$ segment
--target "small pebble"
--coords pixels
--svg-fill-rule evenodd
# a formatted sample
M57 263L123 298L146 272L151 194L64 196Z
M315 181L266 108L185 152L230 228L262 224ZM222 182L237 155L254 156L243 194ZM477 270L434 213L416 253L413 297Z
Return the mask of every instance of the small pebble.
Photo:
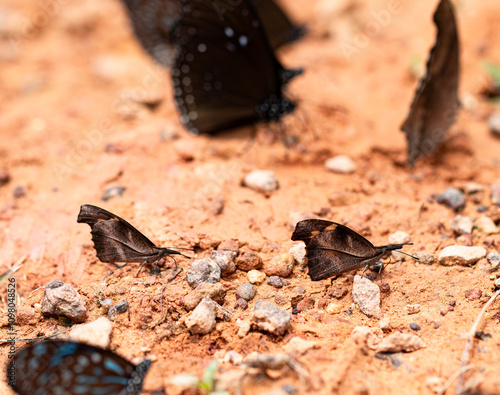
M278 304L279 306L283 306L289 303L288 299L283 295L278 293L279 294L276 294L274 299L277 305Z
M379 328L384 332L388 332L392 330L391 322L390 321L389 317L383 316L379 323Z
M453 232L458 235L465 234L469 234L472 232L473 224L472 220L468 217L460 215L456 215L450 222L450 226Z
M417 336L413 334L409 334L396 332L383 339L381 343L377 347L376 351L380 353L412 352L426 347L426 344Z
M186 274L186 277L189 284L193 289L197 287L201 282L214 283L219 282L221 273L221 269L216 262L209 258L205 258L203 259L195 260L191 265L189 269Z
M376 349L377 345L380 343L383 338L383 331L379 328L373 328L366 326L356 326L353 330L351 334L351 338L355 341L356 344L367 347L371 349Z
M232 251L236 253L238 253L239 248L239 244L237 240L233 240L229 239L231 240L225 240L220 243L217 248L218 251L223 251L227 250L228 251Z
M494 283L494 284L496 288L500 288L500 278L499 278L495 280Z
M240 298L239 300L238 298L235 304L234 309L242 308L240 309L245 310L248 308L248 302L245 300Z
M311 297L306 297L297 304L297 312L300 313L304 311L310 310L314 308L315 306L315 299Z
M411 237L408 233L401 231L396 231L389 236L388 240L390 244L404 244L411 243L412 241Z
M436 263L436 259L435 255L430 253L424 252L416 252L412 254L417 258L418 258L418 263L430 265Z
M498 112L493 112L495 113L491 114L488 120L488 125L493 136L498 137L500 137L500 113Z
M478 260L486 256L486 252L485 248L477 246L450 245L446 247L440 252L439 257L439 263L442 265L449 266L456 265L467 266L475 264Z
M259 269L263 267L263 261L261 257L256 253L252 251L246 251L241 255L237 257L236 261L236 265L240 270L247 271Z
M225 355L223 359L223 362L228 362L234 365L240 365L243 361L243 356L235 351L233 350L229 350Z
M185 161L191 161L195 159L196 155L200 148L200 146L195 140L191 139L180 139L174 142L173 147L175 151L180 158Z
M490 189L491 189L491 193L490 195L491 199L491 203L495 205L500 206L500 185L492 185Z
M254 170L246 175L243 181L243 185L260 192L268 193L278 189L279 188L279 184L278 180L273 172L268 170Z
M256 290L255 286L250 283L242 283L238 288L236 292L236 297L239 298L249 301L253 299L254 298L256 294Z
M101 198L103 201L107 201L113 198L122 196L126 188L122 186L114 185L115 186L110 186L106 188Z
M285 253L277 256L273 258L268 262L264 263L263 271L269 276L278 276L286 278L286 277L290 276L293 270L295 261L293 256L289 253Z
M109 309L108 314L108 319L112 321L113 321L115 317L119 314L123 314L127 311L129 307L127 299L118 303Z
M289 252L293 257L295 261L298 265L302 265L304 263L306 255L306 251L305 244L301 242L302 243L297 243L292 246L289 251Z
M407 305L406 306L406 311L408 315L416 314L420 312L420 308L421 308L419 304L409 304Z
M328 314L339 314L342 310L342 306L334 302L330 302L332 303L329 303L325 310Z
M465 291L465 296L468 301L472 301L480 299L482 295L482 291L479 289L471 289Z
M250 270L247 274L248 281L253 284L257 284L258 285L264 282L266 278L266 274L257 270Z
M20 198L25 196L26 194L26 188L23 186L18 186L14 188L13 193L14 198Z
M380 307L380 288L365 277L357 275L354 278L354 283L352 293L353 300L359 307L362 313L370 317L381 318L382 314Z
M384 293L389 293L391 289L390 286L390 284L386 282L382 282L379 287L381 292Z
M488 210L488 206L484 205L478 205L476 209L477 212L482 213L487 212Z
M329 291L328 294L330 296L337 299L342 299L346 294L347 296L348 291L347 287L345 287L341 285L335 285L337 286L332 286Z
M185 321L186 326L192 335L196 335L197 334L201 335L206 334L210 332L215 328L216 322L216 311L217 309L215 303L209 297L205 297L193 311L189 317Z
M10 182L11 178L10 174L5 170L0 170L0 187L4 186L5 185Z
M439 203L445 205L450 208L458 212L463 210L465 206L466 202L465 196L461 191L456 188L450 187L445 190L442 194L438 196L437 201Z
M235 259L238 253L233 251L227 250L214 250L212 252L211 259L218 264L221 270L221 275L224 276L230 275L236 271Z
M267 282L267 284L268 284L276 288L281 288L283 287L283 283L282 279L278 276L270 276Z
M249 332L251 328L251 322L247 320L245 320L243 321L238 319L237 324L237 325L239 328L237 335L241 338L246 336Z
M160 131L160 141L164 142L177 140L180 137L178 131L171 125L164 125Z
M196 288L190 291L187 295L182 298L182 303L185 308L189 311L194 310L199 303L207 296L217 303L223 304L225 300L226 292L225 287L220 283L211 283L203 282L198 284Z
M410 323L410 329L412 329L414 331L419 331L421 330L421 326L415 323Z
M473 194L475 193L484 191L484 186L480 184L473 182L468 182L465 187L465 190L467 194Z
M498 228L490 217L483 215L476 219L474 226L478 229L484 234L494 234L499 233L499 229Z
M492 252L487 255L487 260L490 265L491 265L491 271L496 271L500 266L500 254L496 252Z
M325 164L326 169L335 173L346 174L353 173L356 169L356 164L352 159L347 156L343 155L339 155L333 157L326 160L324 166Z
M267 301L263 299L259 299L255 305L253 314L251 319L254 326L259 330L268 332L280 336L282 335L291 328L290 322L291 318L290 314L286 311L281 309Z
M85 320L87 312L83 298L81 296L72 285L63 282L59 280L55 280L46 285L45 288L44 297L42 301L42 313L44 316L55 317L64 316L76 323L81 323Z
M207 210L213 215L215 216L220 215L223 211L225 204L225 199L220 196L216 196L208 200L206 206Z
M107 317L101 317L91 323L73 326L69 334L69 339L73 341L81 342L105 349L109 347L113 323Z
M438 322L434 322L433 327L434 329L438 329L440 327L440 323Z

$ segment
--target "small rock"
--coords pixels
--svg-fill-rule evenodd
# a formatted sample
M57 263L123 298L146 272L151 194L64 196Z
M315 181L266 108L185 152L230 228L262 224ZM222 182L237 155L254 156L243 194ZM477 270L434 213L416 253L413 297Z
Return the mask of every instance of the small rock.
M452 245L444 248L439 255L439 263L446 266L457 265L467 266L475 264L478 260L486 256L486 252L485 248L477 246L472 246Z
M236 266L241 270L246 271L255 270L259 269L263 267L263 261L261 257L256 253L252 251L246 251L236 259Z
M465 296L468 301L471 301L480 299L482 295L482 291L479 289L471 289L465 291Z
M379 328L384 332L388 332L392 330L391 322L390 321L389 317L383 316L379 323Z
M195 159L196 154L199 150L199 144L195 140L191 139L180 139L174 142L173 147L178 156L185 161L191 161Z
M391 289L390 286L390 284L386 282L382 282L379 286L381 292L384 293L389 293Z
M341 285L337 285L335 286L331 286L333 287L329 290L328 295L332 297L338 299L342 299L346 294L347 296L348 291L347 287Z
M342 310L342 306L334 302L330 302L332 303L329 303L325 310L329 314L339 314Z
M0 170L0 187L4 186L5 185L10 182L11 178L10 174L5 170Z
M277 293L274 299L277 305L278 304L279 306L283 306L287 304L288 304L289 301L288 300L284 295Z
M16 307L16 325L38 325L40 318L39 311L29 306L25 306L21 305L21 306Z
M383 339L381 343L377 346L376 351L380 353L412 352L426 347L426 345L419 337L414 334L409 334L396 332Z
M246 300L239 298L241 299L237 299L236 304L235 302L234 309L242 308L240 309L245 310L248 308L248 302Z
M293 270L295 261L293 256L289 253L285 253L275 257L268 262L264 264L263 271L269 276L278 276L286 278L286 277L290 276Z
M490 194L491 199L491 203L495 205L500 206L500 185L492 185L490 189L491 189L491 196Z
M67 284L59 280L55 280L46 285L42 305L42 315L52 317L65 316L76 323L80 323L84 322L86 315L86 310L83 298L82 298L71 284Z
M212 252L211 259L217 263L221 270L222 276L230 275L236 271L235 259L238 253L233 251L227 250L216 250Z
M346 174L353 173L356 169L356 164L352 159L347 156L343 155L338 155L333 157L326 160L324 166L325 164L326 169L335 173Z
M74 341L88 344L105 349L109 347L112 330L112 323L107 317L101 317L91 323L73 326L69 334L69 339Z
M309 341L301 338L299 336L295 336L283 347L285 352L289 354L303 354L307 351L316 347L317 347L317 342L313 341Z
M495 252L492 252L487 255L487 260L490 265L491 265L491 271L496 271L500 266L500 254Z
M353 300L359 307L362 313L370 317L381 318L382 314L380 307L380 290L378 286L366 278L356 275L354 278L354 282L352 294Z
M494 282L494 284L497 289L500 288L500 278L497 278Z
M465 206L466 202L465 196L461 191L456 188L450 187L445 190L442 194L438 196L437 201L439 203L445 205L450 208L458 212L463 210Z
M411 330L418 331L422 330L421 329L420 325L419 325L415 323L410 323L410 325L409 325Z
M289 252L293 257L295 261L298 265L302 265L304 263L306 255L306 251L305 244L303 243L296 243L290 248Z
M278 276L270 276L267 282L267 284L268 284L276 288L281 288L283 287L283 283L282 279Z
M191 265L189 270L187 271L186 276L187 280L189 284L193 289L197 287L200 283L204 282L211 283L215 283L219 282L221 273L221 269L216 262L209 258L205 258L203 259L195 260Z
M113 321L115 317L119 314L123 314L127 311L129 307L127 299L118 303L109 309L108 314L108 320Z
M442 377L435 376L431 376L431 377L426 378L425 384L433 394L438 394L442 393L443 389L446 389L446 379Z
M224 240L218 245L217 250L220 251L231 251L237 253L238 253L239 248L239 244L238 241L234 240Z
M464 234L468 234L472 233L473 224L471 219L468 217L460 215L456 215L450 222L450 226L453 232L458 235Z
M247 301L248 301L252 300L255 296L256 294L256 290L255 286L250 283L242 283L238 288L236 292L236 296L237 298L241 298Z
M254 326L261 331L266 331L279 336L283 335L287 330L291 329L290 320L291 322L291 316L287 311L283 310L263 299L260 299L256 302L253 314L251 319Z
M223 359L223 362L228 363L230 363L237 366L238 365L240 365L243 361L243 356L235 351L233 350L229 350L225 355Z
M499 229L498 228L490 217L483 215L482 214L475 222L475 227L481 231L485 234L494 234L499 233Z
M160 132L160 141L164 142L177 140L180 137L178 131L171 125L166 125L164 126L163 126Z
M278 180L273 172L268 170L254 170L246 175L243 181L243 185L260 192L268 193L278 189L279 188L279 184Z
M266 278L266 274L257 270L250 270L247 274L248 281L253 284L260 284L264 282Z
M488 125L492 134L496 137L500 137L500 114L499 112L495 112L489 117L488 121Z
M353 329L351 336L355 341L358 344L362 346L366 346L371 349L376 349L378 344L382 341L383 337L383 331L379 328L372 328L365 326L358 326Z
M186 310L190 311L196 308L203 298L210 297L214 301L220 304L223 304L225 299L226 293L224 286L220 283L211 283L203 282L198 284L198 285L195 289L190 291L187 295L182 298L182 303Z
M210 199L209 199L206 206L208 211L213 215L215 216L220 215L223 211L225 204L225 199L220 196L216 196Z
M409 304L407 305L406 306L406 310L408 315L416 314L420 312L420 310L421 306L418 304Z
M193 311L189 317L185 321L186 326L192 335L196 335L197 334L201 335L206 334L210 332L215 328L216 322L216 307L215 303L209 297L205 297Z
M315 306L315 299L311 297L306 297L298 303L296 309L298 313L302 313L301 312L313 309Z
M468 182L465 187L465 190L467 194L475 194L475 193L484 191L484 186L480 184L473 182Z
M411 237L408 233L401 231L396 231L390 235L388 239L390 244L404 244L411 243L412 241Z
M237 324L239 327L238 333L237 333L240 338L245 337L249 332L251 328L251 322L247 320L242 321L238 319Z
M13 193L14 198L20 198L25 196L26 194L26 188L23 186L18 186L14 188Z
M422 264L432 265L432 264L436 263L436 259L435 255L430 253L424 252L416 252L412 254L417 258L418 258L418 262Z
M122 186L114 185L115 186L110 186L106 188L101 198L103 201L107 201L113 198L122 196L124 191L126 190L126 188Z

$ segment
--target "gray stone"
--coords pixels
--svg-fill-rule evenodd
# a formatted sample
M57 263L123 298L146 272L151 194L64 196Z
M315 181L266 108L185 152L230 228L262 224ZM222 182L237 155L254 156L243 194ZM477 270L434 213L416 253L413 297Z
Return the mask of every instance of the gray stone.
M496 137L500 137L500 114L499 112L495 112L489 117L488 121L488 125L492 134Z
M270 276L274 276L287 277L291 275L293 271L295 259L290 253L285 253L277 256L273 258L269 261L264 264L263 270L266 275Z
M86 310L83 298L82 298L71 284L67 284L59 280L55 280L45 286L44 298L42 302L42 315L52 317L65 316L76 323L80 323L84 322L86 315Z
M255 305L253 314L251 320L254 326L259 330L268 332L280 336L282 335L291 328L291 323L290 325L291 317L287 311L281 309L267 301L263 299L258 299Z
M458 265L467 266L475 264L478 260L486 256L486 252L485 248L478 246L474 246L452 245L444 248L439 255L439 264L447 266Z
M434 254L425 252L414 252L416 253L411 254L417 258L418 258L418 262L424 264L431 265L435 263L436 263L436 258Z
M365 277L357 275L354 278L353 290L352 292L353 300L359 307L362 313L368 316L380 319L382 316L382 312L380 306L380 288Z
M190 269L186 272L186 277L189 284L193 289L197 287L201 282L214 283L219 282L221 273L221 269L216 262L209 258L205 258L203 259L195 260L191 265Z
M252 300L255 296L256 294L256 290L255 286L250 283L242 283L238 288L236 292L236 296L237 298L241 298L247 301L248 301Z
M209 333L215 328L216 322L216 317L217 309L214 301L208 297L205 297L198 305L191 314L185 321L186 326L192 335L201 335Z
M453 232L458 235L467 234L471 233L472 232L473 224L472 220L468 217L460 215L456 215L450 222L450 226Z
M115 317L119 314L123 314L127 311L129 307L127 299L118 303L114 306L109 309L108 314L108 319L112 321L113 321Z
M217 263L221 269L222 276L230 275L236 271L235 259L237 255L237 252L226 250L216 250L212 252L211 259Z
M491 269L492 271L496 271L500 266L500 254L495 252L492 252L487 255L487 259L490 265L491 265Z
M293 257L298 265L302 265L304 263L306 255L306 251L305 244L301 242L295 244L290 248L289 252Z
M483 215L476 219L474 226L478 229L484 234L495 234L499 232L498 228L490 217Z
M243 181L243 184L248 187L257 191L266 193L267 192L271 192L279 188L279 184L278 180L273 172L268 170L254 170L246 175Z
M276 288L281 288L283 287L283 283L282 279L278 276L270 276L267 282L267 284L268 284Z
M466 202L465 195L461 191L456 188L450 187L445 190L441 195L439 195L437 199L438 203L445 205L450 208L456 211L461 211L464 209Z
M241 270L245 271L256 270L262 268L263 264L262 258L256 253L252 251L246 251L241 255L237 257L236 262L236 266Z
M116 197L121 197L126 189L124 186L114 185L106 188L101 198L103 201L107 201Z
M412 352L426 347L426 345L418 336L414 334L409 334L396 332L383 339L381 343L376 347L376 351L380 353Z
M408 233L401 231L396 231L389 236L388 240L390 244L404 244L411 243L412 241L411 237Z
M204 298L208 296L209 297L216 302L220 304L224 304L226 293L225 287L220 283L213 283L201 282L195 289L190 291L182 300L182 303L186 310L190 311L196 308L196 307L202 300Z
M500 206L500 185L492 185L490 189L491 193L490 194L491 199L491 203L495 205Z
M73 341L80 342L106 349L110 343L110 338L112 331L112 323L107 317L101 317L91 323L73 326L69 334L69 339Z
M337 173L344 174L348 174L353 173L356 169L356 165L354 161L350 157L343 155L338 155L333 157L326 160L324 164L327 170Z

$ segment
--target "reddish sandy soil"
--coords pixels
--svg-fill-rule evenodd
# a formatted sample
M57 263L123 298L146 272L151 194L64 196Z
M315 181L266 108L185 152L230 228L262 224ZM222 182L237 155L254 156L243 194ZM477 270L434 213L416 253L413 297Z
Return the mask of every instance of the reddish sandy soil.
M24 320L18 326L19 338L33 338L71 330L54 319L42 317L36 307L43 298L43 286L56 278L73 284L85 299L89 322L105 315L98 298L128 299L131 311L114 321L111 349L128 358L149 357L155 361L145 380L145 390L175 393L168 379L181 372L200 375L215 355L232 349L244 355L254 352L279 353L293 336L317 342L316 348L296 357L311 377L303 383L295 372L285 370L270 377L249 375L243 382L243 394L262 394L291 383L302 393L409 394L434 394L429 382L442 384L458 371L467 333L480 310L493 293L493 282L485 258L472 267L423 265L410 260L387 267L383 279L390 284L390 292L382 294L382 310L395 330L410 333L410 322L422 326L418 334L428 347L413 353L399 355L400 367L375 357L374 352L349 340L353 328L360 325L378 327L379 320L367 318L352 302L350 277L342 276L332 283L350 290L341 300L333 299L341 308L339 314L330 314L317 305L328 295L330 279L312 283L305 270L296 267L287 287L277 291L264 282L246 311L234 310L236 287L247 279L242 270L222 280L228 291L224 307L235 312L230 322L218 321L215 331L205 336L193 336L175 321L187 314L179 301L190 289L183 276L191 263L185 258L177 260L184 272L165 288L167 315L162 322L158 306L162 284L145 271L136 279L137 265L131 264L111 274L113 266L97 261L87 225L75 223L81 203L97 204L127 219L160 246L197 247L197 257L206 257L223 240L233 239L268 260L291 247L292 222L307 212L353 227L378 245L387 243L388 235L399 229L410 234L415 244L405 250L438 253L446 246L457 243L449 226L455 212L428 199L451 185L462 189L470 180L485 186L485 191L468 200L463 214L476 219L478 204L489 206L488 214L500 220L499 209L490 204L489 185L500 184L500 141L490 134L486 120L495 107L479 95L488 80L481 63L487 60L500 64L500 17L497 0L457 2L462 67L460 97L464 106L443 147L434 158L421 160L412 171L406 164L406 140L399 127L406 115L418 81L410 70L415 58L422 70L436 32L431 20L437 1L400 1L398 11L361 42L360 33L377 21L374 11L388 10L388 1L287 0L285 4L294 18L309 25L310 33L305 39L278 52L285 66L303 66L306 73L289 84L288 95L300 101L299 111L285 119L287 134L300 136L300 146L287 150L278 137L279 126L258 126L258 138L250 145L250 127L213 137L192 137L181 126L173 103L168 71L154 65L135 40L119 1L3 0L0 10L0 168L10 173L11 181L0 188L0 273L27 254L23 267L15 274ZM299 285L316 300L316 308L292 316L292 331L280 338L254 331L239 339L236 319L249 319L257 297L273 301L277 292L289 301L282 307L292 312L290 301L296 294ZM496 301L485 314L480 328L492 337L473 344L466 380L485 393L500 393L500 328L498 315L500 301ZM281 186L268 197L240 185L244 174L253 169L273 169ZM325 158L346 153L358 164L352 175L337 175L324 169ZM475 229L471 244L486 247L489 252L500 249L500 235L485 235ZM125 186L124 195L103 203L101 196L109 185ZM6 280L1 284L2 338L6 338ZM464 293L472 288L482 290L482 298L468 302ZM404 307L410 303L422 305L420 313L408 316ZM341 205L329 198L341 191L346 199ZM237 368L221 364L218 378ZM25 188L25 196L14 198L15 187ZM3 345L0 363L4 365L8 346ZM0 393L10 393L2 376ZM222 214L215 214L219 200L224 202ZM176 133L177 141L161 138ZM443 314L454 300L454 310ZM345 48L357 49L346 57ZM144 102L160 103L153 109Z

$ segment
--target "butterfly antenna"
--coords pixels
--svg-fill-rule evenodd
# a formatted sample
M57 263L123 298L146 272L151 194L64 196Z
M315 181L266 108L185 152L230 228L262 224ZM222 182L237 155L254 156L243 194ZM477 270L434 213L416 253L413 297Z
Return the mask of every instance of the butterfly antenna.
M397 253L401 253L402 254L410 257L414 259L415 260L419 261L419 258L416 257L412 255L398 250Z

